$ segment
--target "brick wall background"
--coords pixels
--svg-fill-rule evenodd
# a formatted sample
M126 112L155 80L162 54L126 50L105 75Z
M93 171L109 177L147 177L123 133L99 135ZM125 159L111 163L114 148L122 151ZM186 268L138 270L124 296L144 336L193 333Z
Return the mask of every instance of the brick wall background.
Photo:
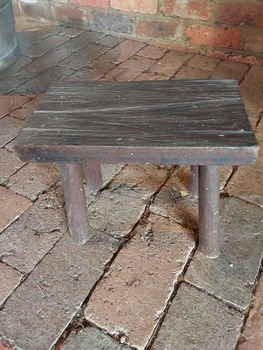
M263 0L257 0L13 0L15 11L26 16L59 22L79 26L83 26L96 30L115 34L127 37L137 38L163 46L180 50L210 54L221 58L228 55L241 56L254 56L263 57Z

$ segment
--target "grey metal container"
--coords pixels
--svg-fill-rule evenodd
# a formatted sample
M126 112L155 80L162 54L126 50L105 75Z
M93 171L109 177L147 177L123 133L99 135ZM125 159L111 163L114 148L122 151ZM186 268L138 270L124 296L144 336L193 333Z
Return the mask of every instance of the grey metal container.
M20 55L20 51L19 46L17 39L15 25L12 3L12 0L0 0L0 72L1 72L16 62Z

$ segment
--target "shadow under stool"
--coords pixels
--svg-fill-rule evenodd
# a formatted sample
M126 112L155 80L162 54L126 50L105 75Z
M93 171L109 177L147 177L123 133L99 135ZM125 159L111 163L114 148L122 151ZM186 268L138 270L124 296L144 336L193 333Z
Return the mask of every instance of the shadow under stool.
M246 165L255 162L258 148L254 134L249 123L239 90L237 82L232 80L175 80L173 81L104 82L70 83L62 82L52 85L45 94L43 99L26 123L17 138L16 152L23 161L35 162L58 163L62 180L70 234L75 243L83 244L90 238L91 232L88 217L83 182L84 178L91 189L98 189L101 185L100 163L141 163L191 165L192 172L191 189L199 194L199 247L210 259L219 256L219 235L218 231L219 211L219 170L221 165Z

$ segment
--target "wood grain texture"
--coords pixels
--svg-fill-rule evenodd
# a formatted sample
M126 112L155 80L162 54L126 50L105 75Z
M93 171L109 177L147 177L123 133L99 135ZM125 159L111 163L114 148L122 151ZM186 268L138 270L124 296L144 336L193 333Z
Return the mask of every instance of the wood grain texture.
M184 80L180 81L107 82L71 83L58 83L50 87L38 108L29 119L18 137L16 149L21 159L47 162L58 161L78 161L89 160L99 162L146 162L188 164L248 164L255 161L258 148L253 132L248 121L237 83L232 80Z

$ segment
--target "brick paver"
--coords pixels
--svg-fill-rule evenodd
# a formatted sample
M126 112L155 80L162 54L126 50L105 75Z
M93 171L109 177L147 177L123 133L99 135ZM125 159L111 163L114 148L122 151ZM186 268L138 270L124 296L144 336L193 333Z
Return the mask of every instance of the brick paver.
M239 167L234 174L227 186L226 191L231 195L242 199L246 201L257 205L263 208L263 172L254 167Z
M96 350L132 350L127 346L121 345L116 341L102 332L95 328L88 327L83 330L78 334L72 333L70 336L60 349L63 350L85 350L89 349Z
M239 350L258 350L263 348L263 317L262 319L263 311L263 273L259 280L254 298L253 299L253 305L249 313L249 316L246 322L245 327L242 334L243 335L242 340L237 348Z
M8 187L14 191L34 201L38 196L40 194L44 192L54 184L59 178L57 169L53 165L39 164L31 163L26 165L9 178Z
M15 138L22 127L24 122L10 116L6 116L0 119L0 147L2 147Z
M221 203L220 227L221 243L221 253L217 259L207 259L203 254L198 252L194 255L186 274L186 280L203 290L205 290L239 309L244 310L249 306L252 293L261 262L263 246L262 226L263 218L263 209L234 198L224 198Z
M53 35L46 38L35 45L24 50L23 53L24 56L35 57L39 57L41 56L52 49L62 44L68 40L69 40L69 38L57 35Z
M7 181L12 174L13 174L24 165L24 163L18 159L15 153L7 150L3 148L0 148L0 184L2 184Z
M67 234L62 238L53 249L38 265L25 281L16 290L8 299L4 309L0 311L0 333L6 338L11 340L18 348L27 350L46 349L50 349L56 342L80 308L85 299L103 272L106 264L111 259L119 244L104 234L97 232L87 244L80 246L73 244Z
M217 65L217 66L211 75L212 79L234 79L240 82L245 75L249 68L250 67L246 64L238 62L222 62Z
M211 78L237 79L241 84L241 91L251 123L261 147L263 143L263 98L262 91L263 69L261 65L252 65L194 54L176 51L101 33L68 27L42 25L38 28L29 23L29 31L18 33L22 54L20 59L11 67L0 74L0 94L11 93L0 98L0 303L4 301L0 314L0 349L8 350L4 338L18 349L61 349L91 349L130 350L134 348L146 350L202 349L231 350L261 350L262 341L260 337L262 276L253 297L260 267L262 252L263 193L262 188L263 158L262 146L255 166L241 168L221 167L221 197L235 196L221 200L220 230L222 239L221 255L215 260L206 259L199 251L194 252L198 230L198 202L189 192L189 170L187 166L123 165L102 165L103 184L100 190L92 192L86 187L89 215L94 234L91 240L81 247L74 245L69 238L64 207L63 195L57 172L53 166L33 164L26 165L17 159L13 150L17 133L42 98L42 94L53 81L64 80L75 81L108 80L194 79ZM93 20L107 30L110 26L129 34L134 20L127 15L111 14L93 9ZM94 327L90 328L83 316L83 309ZM239 346L235 347L242 328L243 332ZM165 11L170 11L170 1L166 1ZM146 30L155 30L162 21L158 20L153 28ZM192 38L196 35L191 27ZM118 252L120 242L124 245Z
M180 69L182 65L188 61L188 60L194 55L185 53L174 51L170 51L153 65L149 71L152 72L170 77L171 77Z
M118 64L124 61L134 54L146 45L142 42L138 42L129 40L125 40L111 50L106 53L100 58L104 60L105 61L109 61Z
M12 350L11 346L8 345L4 339L0 337L0 350Z
M3 303L18 285L19 285L22 275L21 273L9 266L1 262L0 263L0 286L1 284L0 293L0 307ZM0 348L1 350L1 345Z
M175 223L171 225L168 220L159 216L151 215L145 224L138 226L135 230L135 237L119 253L106 275L99 284L92 295L85 311L86 318L111 334L123 340L128 345L134 346L139 349L144 349L148 342L164 310L179 276L182 272L195 243L193 235L191 231Z
M139 75L144 71L146 71L156 62L153 60L148 58L137 56L133 57L129 59L128 59L117 66L117 67L105 74L106 77L112 79L119 81L130 81L137 77Z
M90 221L91 225L96 229L106 232L117 237L125 237L129 235L134 225L141 217L151 200L151 196L155 194L166 180L168 173L167 169L158 169L158 167L151 165L129 165L124 168L122 172L117 175L111 183L109 187L96 197L88 198L90 201L89 205ZM126 207L130 208L128 212Z
M22 107L15 110L11 112L11 116L13 116L19 119L24 120L31 116L33 109L35 109L41 100L43 96L40 94L38 95L37 95L23 105Z
M153 345L150 350L169 350L180 349L195 350L199 349L206 350L230 350L234 349L237 342L243 319L243 315L234 310L229 309L221 302L213 298L190 286L184 284L181 285L175 298L170 308L159 333Z
M27 96L0 96L0 119L14 110L20 107L26 103L29 99Z
M64 213L62 209L63 203L62 191L60 187L58 188L54 187L52 190L40 196L38 200L11 226L4 231L0 236L0 254L2 261L3 261L24 273L28 273L33 270L40 260L44 257L67 230L67 226Z
M24 211L30 207L32 203L29 199L17 194L14 192L5 188L5 187L0 186L0 214L1 212L0 219L0 232L1 232L22 214Z

